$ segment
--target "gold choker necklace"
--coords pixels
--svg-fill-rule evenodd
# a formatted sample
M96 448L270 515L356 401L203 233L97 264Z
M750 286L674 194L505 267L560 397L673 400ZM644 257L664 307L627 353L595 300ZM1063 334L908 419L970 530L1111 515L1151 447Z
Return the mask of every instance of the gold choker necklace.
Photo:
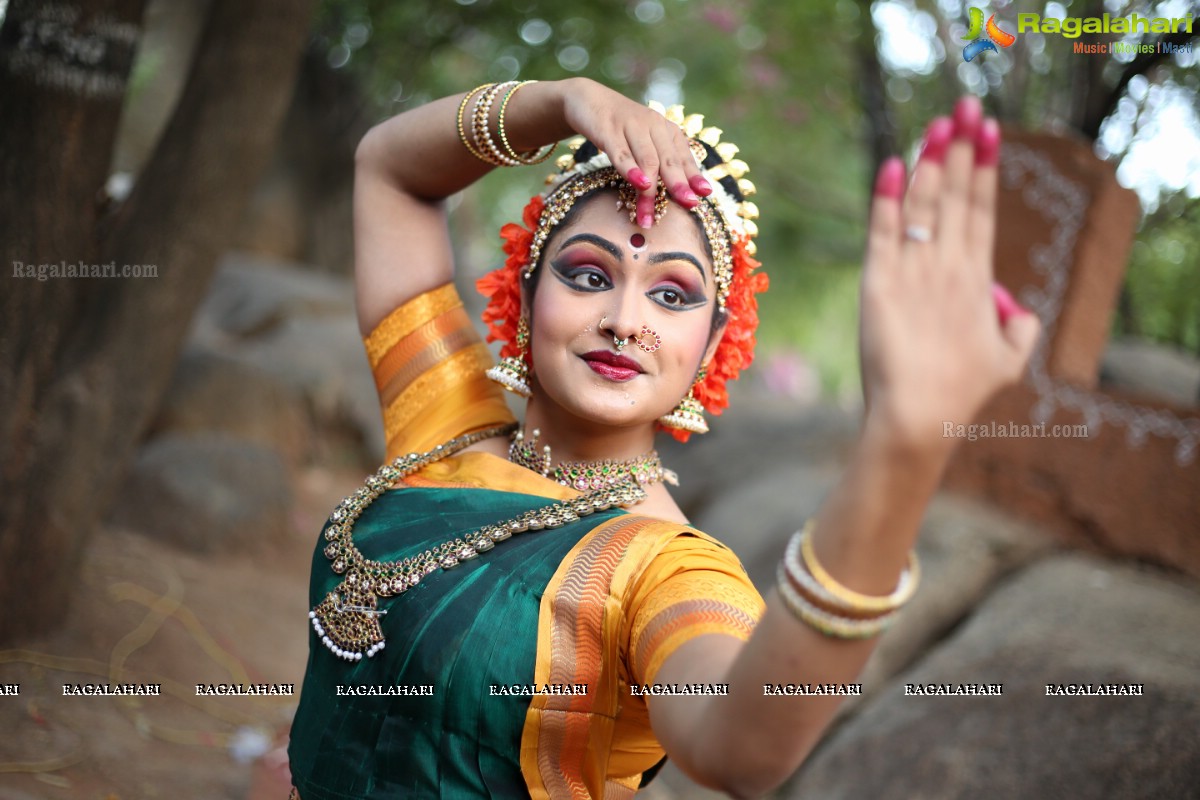
M529 437L525 437L523 429L516 431L510 443L509 454L510 461L579 491L593 491L613 486L630 478L643 487L662 481L678 487L678 477L674 471L664 468L655 449L633 459L625 460L566 461L553 465L550 445L544 445L538 450L539 429L534 429Z

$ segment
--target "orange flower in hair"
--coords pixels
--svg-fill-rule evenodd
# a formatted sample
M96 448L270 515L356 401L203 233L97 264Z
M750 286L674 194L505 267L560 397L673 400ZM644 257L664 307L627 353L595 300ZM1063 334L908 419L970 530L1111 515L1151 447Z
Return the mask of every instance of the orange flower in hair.
M709 365L704 379L696 384L693 394L708 413L719 416L728 405L727 382L738 378L741 372L752 363L756 344L756 330L759 323L757 294L766 291L769 285L768 275L761 272L752 272L761 264L747 252L744 240L737 240L733 246L733 277L726 307L728 322L713 358ZM669 433L680 442L688 442L691 432L660 425L658 429Z
M481 318L489 329L486 339L488 342L501 341L505 342L500 351L500 357L516 356L519 351L516 341L517 326L521 311L520 275L528 264L533 235L544 206L542 196L534 196L524 209L523 220L527 228L515 223L508 223L501 228L500 235L504 240L503 250L508 256L504 265L478 279L475 288L484 296L490 298Z

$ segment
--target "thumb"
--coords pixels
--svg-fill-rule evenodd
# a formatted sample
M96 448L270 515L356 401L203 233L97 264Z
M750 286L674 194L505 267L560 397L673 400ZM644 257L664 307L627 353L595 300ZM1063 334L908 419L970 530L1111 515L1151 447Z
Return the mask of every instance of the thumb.
M1008 318L1001 328L1003 338L1007 346L1006 353L1008 378L1012 382L1019 380L1023 373L1041 334L1042 329L1040 321L1036 315L1022 308L1019 312Z

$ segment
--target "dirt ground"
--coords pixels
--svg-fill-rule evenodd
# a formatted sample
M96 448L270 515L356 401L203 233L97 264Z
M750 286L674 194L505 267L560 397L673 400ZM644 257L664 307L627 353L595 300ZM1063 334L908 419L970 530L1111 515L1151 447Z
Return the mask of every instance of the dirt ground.
M288 545L248 547L245 552L198 556L110 526L99 530L88 547L77 593L65 625L53 634L0 653L0 684L20 684L20 696L0 696L0 800L150 800L154 798L202 798L206 800L282 800L288 795L287 730L297 702L307 654L307 582L311 557L322 523L335 504L363 478L357 471L336 473L312 467L299 477ZM293 683L293 697L196 697L198 683ZM129 698L63 695L66 683L161 683L161 696Z

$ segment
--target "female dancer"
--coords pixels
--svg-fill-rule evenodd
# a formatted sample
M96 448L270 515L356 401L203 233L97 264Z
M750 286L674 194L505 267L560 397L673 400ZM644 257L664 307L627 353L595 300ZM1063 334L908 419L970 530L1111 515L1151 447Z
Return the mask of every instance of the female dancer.
M672 478L652 448L657 429L682 437L707 429L702 413L725 406L725 383L750 362L757 319L755 296L767 283L753 259L757 212L738 152L697 117L647 108L587 79L493 84L404 113L371 129L358 149L354 205L358 315L383 406L389 461L331 514L313 561L311 653L290 747L295 797L325 798L524 797L630 797L666 755L696 781L736 796L758 796L787 779L815 744L838 706L839 696L773 696L767 684L849 684L860 671L880 633L917 585L913 538L951 450L942 424L971 420L994 391L1018 379L1038 334L1037 321L990 281L999 129L971 97L931 124L911 184L897 158L881 167L872 206L862 288L861 347L866 409L862 432L844 476L816 517L781 547L777 586L761 599L730 550L689 525L665 486ZM524 213L525 226L505 226L507 265L481 280L491 338L505 340L502 363L493 365L454 291L444 200L498 166L538 162L558 140L574 135L586 139ZM523 429L518 431L497 384L528 397Z

